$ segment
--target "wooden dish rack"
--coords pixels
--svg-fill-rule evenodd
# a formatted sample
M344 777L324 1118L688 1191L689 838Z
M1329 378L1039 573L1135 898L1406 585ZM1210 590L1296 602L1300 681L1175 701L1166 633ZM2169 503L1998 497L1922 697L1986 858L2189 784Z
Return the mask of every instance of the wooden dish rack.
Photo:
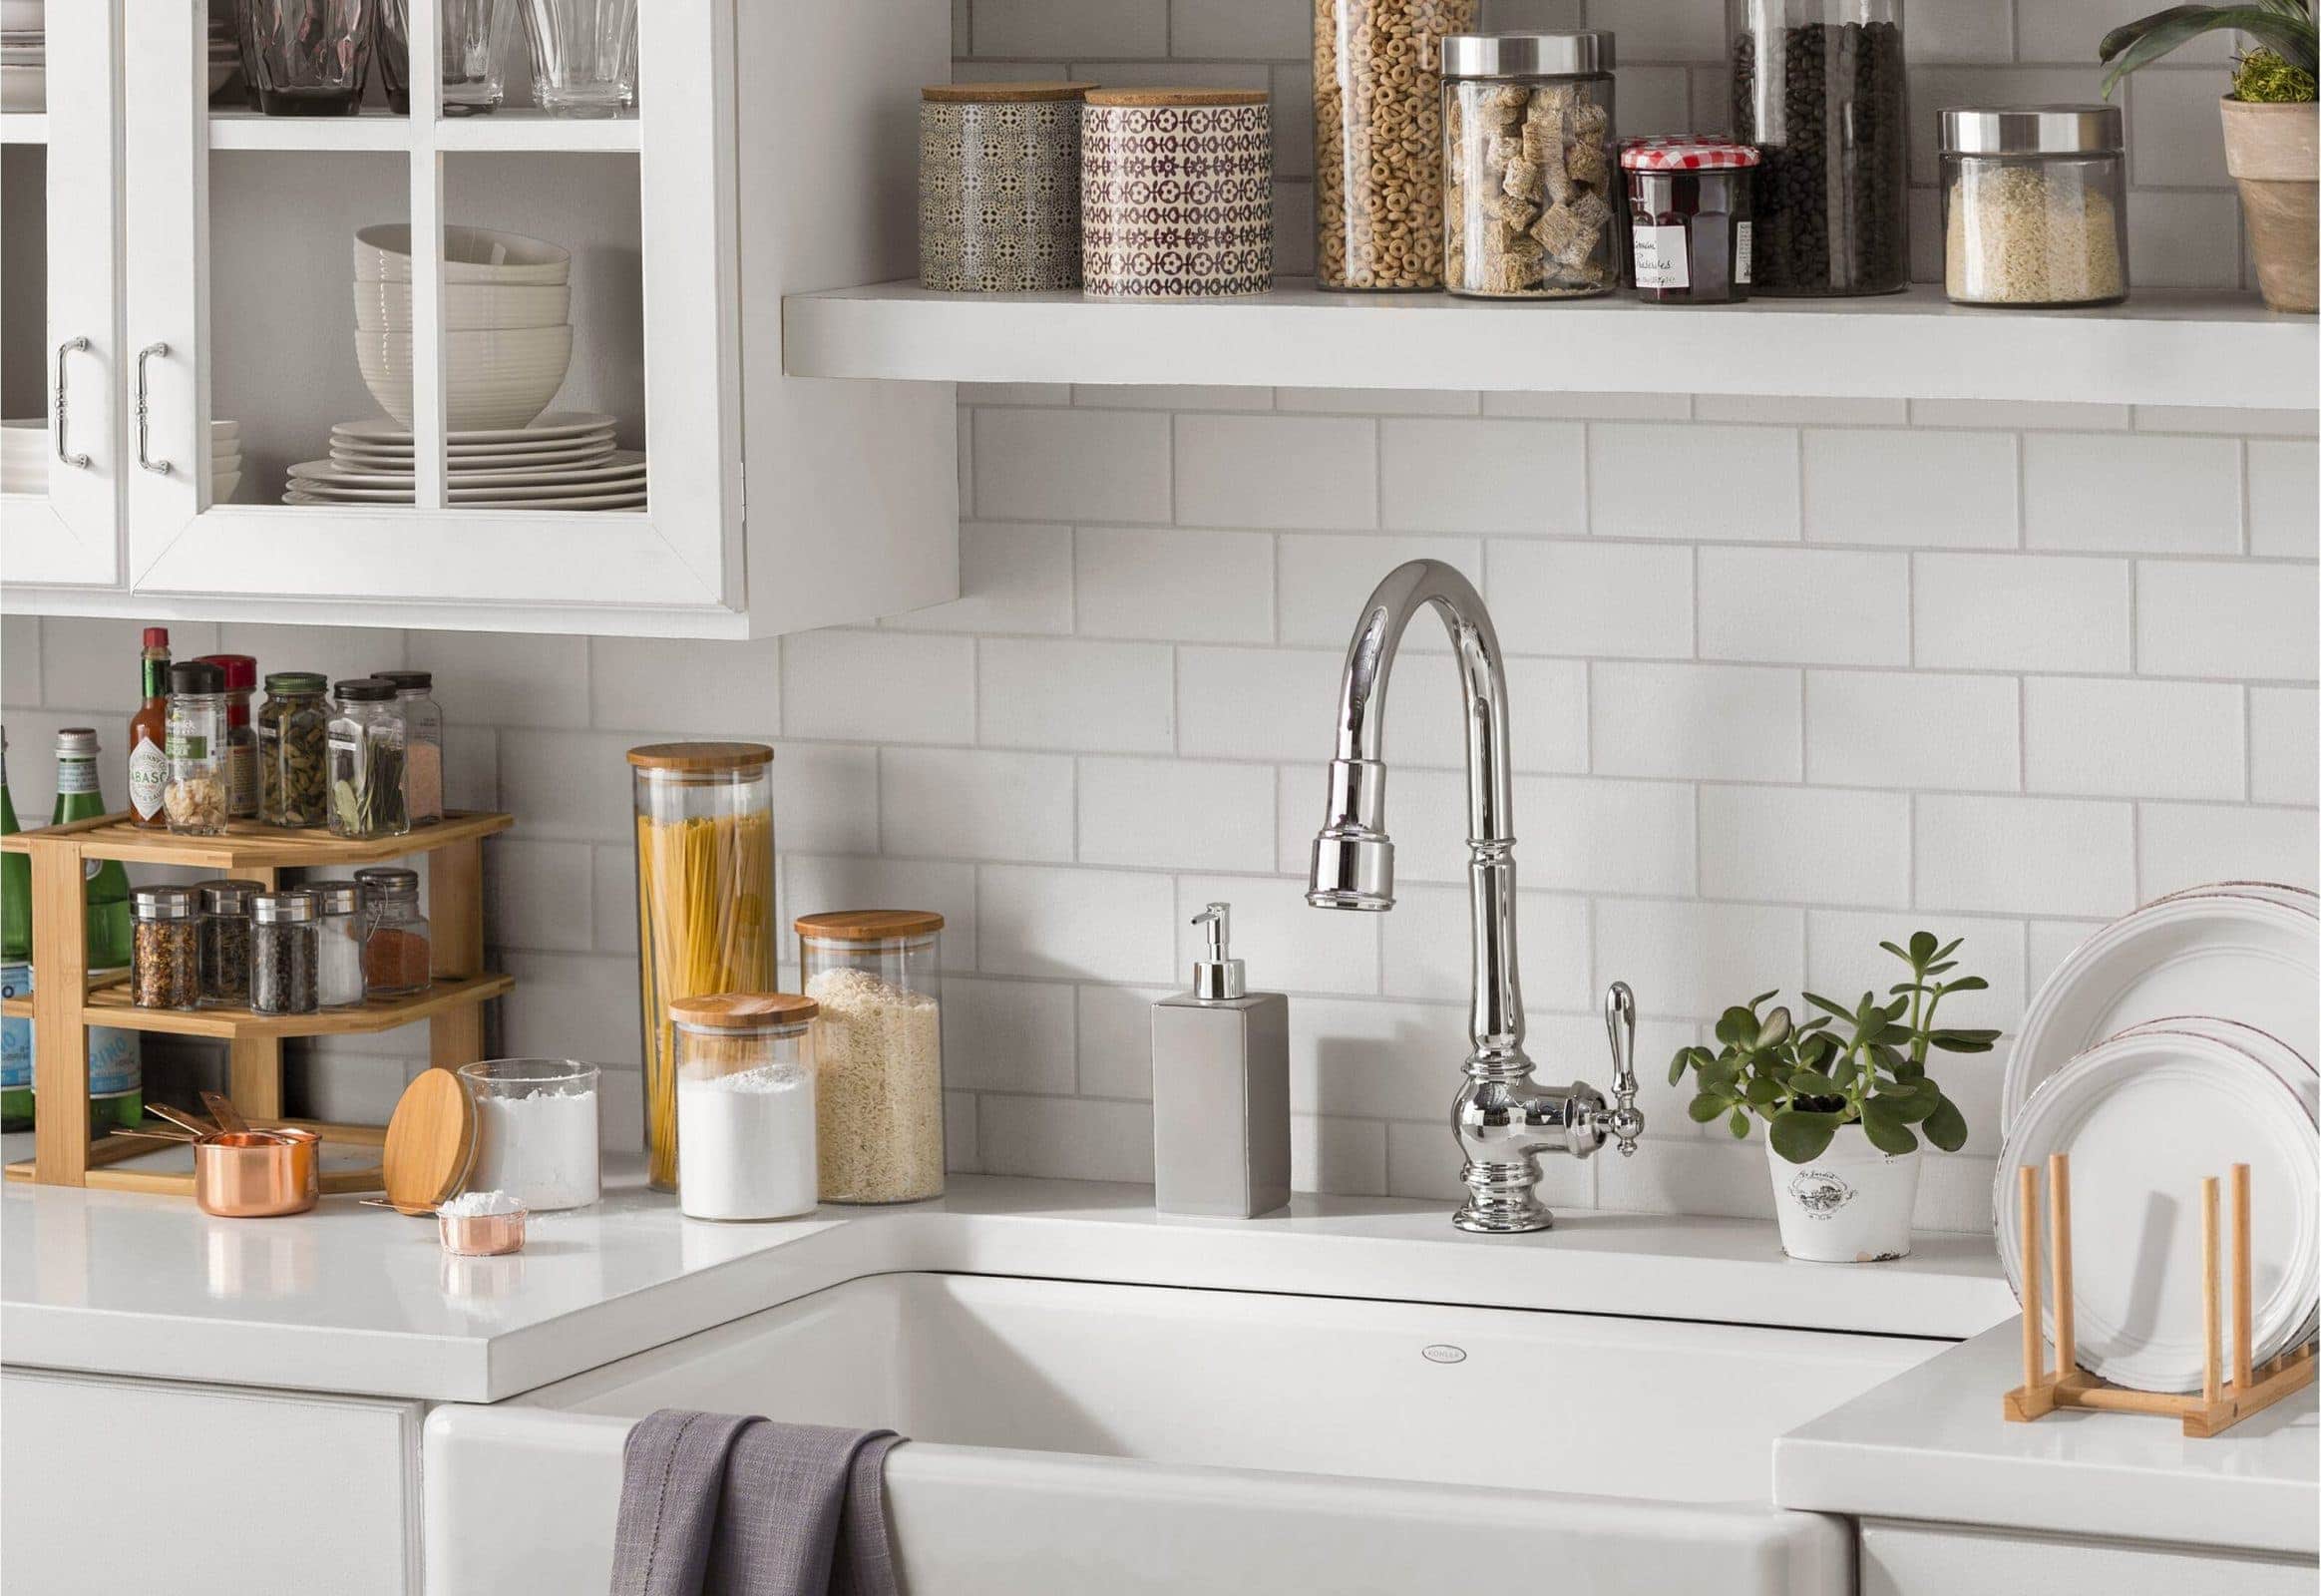
M514 824L507 814L458 811L403 836L364 841L236 821L221 836L181 835L134 826L125 812L9 835L0 847L31 856L35 991L0 1004L9 1016L34 1020L35 1157L5 1165L8 1180L192 1195L192 1174L111 1166L156 1151L153 1141L90 1134L86 1031L99 1026L223 1039L228 1045L228 1094L252 1125L298 1125L335 1144L383 1148L385 1127L282 1118L281 1042L284 1037L380 1032L422 1019L429 1022L431 1063L446 1068L480 1059L484 1048L483 1003L512 990L513 978L483 971L482 839ZM287 869L337 871L424 855L429 893L432 984L421 994L299 1015L260 1015L245 1007L163 1009L135 1006L125 973L90 980L86 964L84 861L102 860L187 868L260 882L270 892ZM325 1193L380 1190L381 1171L371 1167L323 1171Z
M2053 1244L2047 1285L2053 1296L2056 1330L2053 1370L2043 1368L2043 1330L2038 1167L2025 1164L2018 1171L2023 1262L2023 1385L2005 1394L2003 1412L2008 1421L2033 1421L2062 1407L2179 1417L2185 1437L2214 1437L2314 1381L2316 1348L2311 1342L2289 1349L2259 1367L2251 1368L2251 1271L2249 1165L2231 1165L2231 1335L2229 1380L2225 1379L2218 1179L2212 1175L2200 1181L2204 1366L2202 1390L2189 1394L2148 1393L2119 1387L2077 1368L2072 1275L2069 1155L2055 1152L2046 1169Z

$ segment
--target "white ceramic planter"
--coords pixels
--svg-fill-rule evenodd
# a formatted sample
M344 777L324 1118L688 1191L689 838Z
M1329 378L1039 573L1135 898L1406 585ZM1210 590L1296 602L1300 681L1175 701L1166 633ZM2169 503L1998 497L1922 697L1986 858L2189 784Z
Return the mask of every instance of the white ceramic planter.
M1841 1127L1823 1153L1803 1164L1791 1164L1765 1144L1783 1250L1792 1258L1817 1262L1879 1262L1906 1256L1910 1248L1911 1222L1922 1150L1891 1156L1873 1146L1858 1123Z

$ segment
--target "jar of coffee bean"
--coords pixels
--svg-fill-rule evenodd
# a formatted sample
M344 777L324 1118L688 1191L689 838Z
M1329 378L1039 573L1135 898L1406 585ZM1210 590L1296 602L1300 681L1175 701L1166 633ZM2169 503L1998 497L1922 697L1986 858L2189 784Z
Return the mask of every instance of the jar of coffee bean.
M1764 295L1861 295L1901 291L1908 278L1905 78L1901 0L1728 0L1733 136L1760 151L1752 182L1752 288Z

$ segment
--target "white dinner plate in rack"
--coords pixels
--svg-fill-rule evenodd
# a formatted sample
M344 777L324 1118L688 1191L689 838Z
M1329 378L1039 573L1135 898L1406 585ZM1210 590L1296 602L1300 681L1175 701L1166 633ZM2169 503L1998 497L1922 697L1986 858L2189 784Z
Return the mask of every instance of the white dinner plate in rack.
M2231 1044L2188 1032L2149 1028L2102 1042L2046 1081L2025 1105L2007 1136L1994 1185L1994 1224L2002 1265L2019 1301L2023 1290L2019 1167L2043 1167L2052 1152L2070 1154L2074 1316L2080 1367L2134 1390L2182 1393L2200 1388L2204 1366L2200 1181L2243 1161L2251 1166L2252 1354L2259 1364L2296 1343L2312 1324L2321 1274L2316 1208L2321 1201L2321 1132L2297 1095L2272 1069ZM2053 1340L2053 1303L2043 1303L2048 1335Z
M547 452L562 455L578 455L617 447L615 430L609 426L565 437L553 437L484 444L455 444L447 446L446 458L451 461L499 459L510 455ZM408 464L415 456L411 446L378 443L334 433L329 443L333 451L355 452Z
M2146 1020L2183 1013L2225 1016L2267 1031L2311 1060L2321 1055L2321 924L2310 913L2270 898L2215 891L2157 900L2101 929L2075 950L2041 987L2026 1011L2004 1073L2001 1125L2008 1126L2040 1083L2098 1041Z
M2228 881L2184 889L2163 896L2156 901L2165 902L2183 898L2229 896L2253 897L2280 904L2321 920L2321 896L2309 890L2278 883L2254 881Z
M581 466L558 464L549 466L453 472L448 479L448 491L456 498L464 489L511 487L569 487L578 489L587 485L644 478L644 457L641 452L619 451L603 463ZM306 461L290 466L288 474L295 482L337 487L392 489L407 495L413 487L413 472L350 467L331 461Z
M456 476L474 472L538 466L586 466L604 463L619 452L611 435L598 439L581 440L570 448L513 449L488 453L452 454L447 459L447 471ZM329 456L331 462L355 470L410 472L414 467L413 457L407 452L397 455L356 448L333 442Z
M609 510L645 507L647 495L642 491L626 492L531 500L489 500L458 505L463 510ZM283 503L293 505L347 508L395 508L397 503L394 499L374 500L330 499L289 490L283 496ZM401 504L409 505L407 496Z
M467 429L450 431L447 441L451 446L520 443L535 439L570 437L613 429L616 425L615 418L598 413L554 412L541 415L525 427L492 429ZM413 433L387 417L339 424L332 428L333 437L396 446L405 450L412 447Z

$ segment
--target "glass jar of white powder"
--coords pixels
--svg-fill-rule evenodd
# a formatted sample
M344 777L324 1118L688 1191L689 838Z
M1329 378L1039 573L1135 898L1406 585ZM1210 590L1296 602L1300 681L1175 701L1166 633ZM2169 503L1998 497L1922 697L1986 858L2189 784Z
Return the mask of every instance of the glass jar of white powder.
M680 1208L687 1217L714 1220L770 1220L809 1214L817 1203L815 999L791 994L725 994L671 999L667 1014L674 1031Z
M817 1128L820 1195L825 1203L903 1203L942 1195L945 1159L939 943L944 917L928 911L848 911L808 915L796 920L805 995L819 1004L817 1047Z
M468 1188L509 1193L533 1213L574 1208L596 1202L600 1193L597 1068L584 1062L549 1059L502 1059L466 1064L458 1071L476 1101L477 1143Z

